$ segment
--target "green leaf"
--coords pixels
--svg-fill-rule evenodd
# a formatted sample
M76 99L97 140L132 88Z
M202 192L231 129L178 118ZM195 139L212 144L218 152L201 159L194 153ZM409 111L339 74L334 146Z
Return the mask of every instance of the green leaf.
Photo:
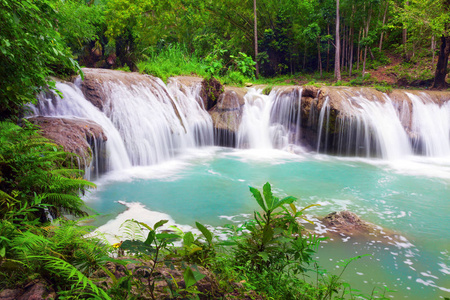
M266 225L264 229L263 234L262 244L265 245L271 241L273 237L274 233L274 232L270 225Z
M212 243L212 239L213 237L211 232L203 225L197 222L196 221L196 226L202 233L205 237L208 243L210 244Z
M275 203L273 209L275 209L286 204L291 204L298 199L292 196L287 196L289 197L286 197L279 201L276 201L276 205Z
M188 288L196 283L205 277L205 275L194 269L194 271L189 265L183 273L183 275L185 283L186 288Z
M167 239L167 240L172 239L178 239L181 237L176 234L168 233L159 233L161 234L156 234L156 239L157 237L159 241L160 240Z
M265 182L267 183L263 186L263 190L265 201L267 206L267 210L273 210L273 201L274 203L273 195L271 190L271 186L269 182Z
M145 254L149 254L148 255L155 252L155 249L151 246L141 241L135 240L126 240L121 244L120 249L127 251L129 251L132 253L138 254L140 253Z
M151 245L153 242L155 238L156 233L154 232L156 231L151 230L148 234L147 238L144 243L148 245Z
M267 212L267 210L264 203L263 199L259 190L255 188L251 187L249 187L251 192L256 200L257 202L264 211Z
M189 247L192 245L195 239L193 234L191 233L193 232L187 232L183 237L183 242L184 246Z
M0 257L5 257L6 255L6 248L4 247L0 249Z
M168 220L161 220L157 222L154 226L154 230L155 230L168 222Z
M258 255L264 260L262 261L268 262L269 260L269 256L267 252L259 252Z

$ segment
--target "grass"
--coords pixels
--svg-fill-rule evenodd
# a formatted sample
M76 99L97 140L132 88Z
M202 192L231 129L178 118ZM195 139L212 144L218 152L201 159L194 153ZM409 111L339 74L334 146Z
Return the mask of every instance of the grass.
M194 76L207 77L206 66L197 55L189 53L185 47L175 44L158 51L153 52L152 55L145 60L137 63L137 65L139 72L155 76L161 78L165 83L169 77L178 76Z
M312 73L301 73L282 75L269 78L261 77L257 79L244 76L240 71L233 67L234 63L230 61L222 69L215 71L214 77L218 79L222 84L232 86L245 86L249 84L258 85L267 85L271 86L280 85L312 85L317 87L328 86L363 86L372 87L383 92L389 92L396 86L387 83L370 74L371 68L364 76L358 75L348 76L347 72L342 72L342 80L336 82L333 72L323 72L321 76L318 72ZM137 63L139 72L155 76L161 78L165 83L169 77L178 76L196 76L205 78L212 75L208 72L210 65L206 60L195 53L190 53L183 45L173 44L158 51L154 51L147 57L143 60ZM404 62L394 66L389 66L390 59L376 52L377 60L368 62L368 66L376 69L382 66L386 66L386 73L394 74L398 80L402 78L409 84L420 81L428 81L433 78L433 68L431 62L431 58L424 55L417 55L408 62ZM360 70L354 69L353 74L360 74Z

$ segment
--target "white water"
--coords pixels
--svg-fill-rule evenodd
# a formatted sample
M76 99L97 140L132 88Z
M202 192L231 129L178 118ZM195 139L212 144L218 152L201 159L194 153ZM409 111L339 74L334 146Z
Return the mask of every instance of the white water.
M410 93L406 93L411 100L413 105L412 124L412 130L417 133L422 143L422 153L427 156L440 157L450 156L450 101L441 106L435 103L424 93L419 97Z
M388 96L384 94L384 102L369 100L360 93L356 93L356 95L345 99L344 106L345 112L352 116L350 120L344 119L340 127L340 136L345 137L346 135L347 140L339 140L339 153L350 155L351 151L367 157L371 156L371 151L375 150L376 156L391 160L401 158L412 154L412 149L405 130L402 125L392 102ZM350 149L351 142L354 140L355 149ZM354 128L356 128L356 133L353 137L351 133L355 132Z
M365 252L374 253L374 264L362 267L365 273L381 273L382 282L391 287L397 276L401 289L410 285L408 276L413 276L417 284L408 298L425 299L423 295L437 295L426 277L440 276L435 285L442 290L448 269L448 232L442 222L448 214L448 181L450 177L449 142L449 103L440 106L422 96L409 95L413 110L403 102L400 116L390 98L374 100L356 93L346 99L346 110L354 116L344 124L350 132L336 141L327 140L330 117L330 99L326 100L321 111L311 111L311 122L318 122L318 140L327 143L339 143L342 155L354 151L366 158L374 153L385 160L333 157L325 155L296 155L278 150L300 145L301 129L301 90L291 94L284 94L274 91L268 96L261 95L260 91L252 90L247 94L244 115L237 139L239 146L256 150L222 150L205 148L201 151L194 147L213 144L211 119L201 107L197 90L184 88L177 82L172 82L167 89L159 80L155 86L108 84L103 86L109 95L105 102L105 113L99 110L86 100L76 86L59 83L58 88L65 96L55 104L49 99L42 99L35 113L50 116L86 118L97 122L103 127L108 138L107 147L109 170L116 170L99 179L99 189L88 204L109 217L118 216L98 229L108 233L118 233L122 222L133 217L150 224L160 219L169 219L171 224L187 224L179 228L191 231L193 221L216 222L217 216L235 219L254 210L249 200L248 185L260 187L268 180L273 183L277 193L301 196L302 204L321 203L320 214L325 214L335 210L348 209L377 224L407 234L412 243L406 248L399 245L385 247L362 244L357 253L351 253L358 246L330 247L332 252L343 250L337 257L355 256ZM436 249L444 248L444 258L436 258ZM403 127L404 119L412 120L408 130ZM124 211L114 200L121 200L128 209ZM412 156L414 150L431 157ZM404 259L406 267L396 261L397 257ZM380 272L380 266L394 269ZM411 133L416 139L412 142L407 135ZM445 271L436 270L437 263ZM410 256L411 248L418 253ZM177 160L169 160L176 155Z
M128 157L126 148L122 139L120 133L111 120L91 103L85 99L80 89L73 85L61 83L57 83L56 87L64 96L63 100L58 98L55 102L50 98L46 98L41 95L37 107L34 107L34 114L51 117L56 117L79 118L91 120L99 124L103 129L108 139L106 146L106 151L108 154L106 161L106 168L110 170L129 168L131 163Z
M271 136L270 115L273 103L272 97L264 95L261 92L254 89L249 89L249 91L245 97L245 104L243 110L243 117L239 129L237 139L237 148L243 148L268 149L273 149Z
M314 116L315 112L311 109L310 118L317 128L317 143L314 147L316 151L332 148L334 153L344 156L378 157L392 161L409 157L415 154L421 154L432 157L450 157L450 101L440 106L432 101L425 93L419 97L410 93L405 93L412 101L412 110L406 101L401 104L402 109L397 109L396 105L387 94L383 94L383 99L370 99L361 92L354 90L343 90L338 92L341 96L342 112L346 117L337 117L335 126L340 130L335 136L329 135L328 131L330 119L330 98L326 98L317 118ZM268 97L251 88L246 97L242 120L238 133L237 148L272 149L283 149L301 146L301 121L300 110L302 89L292 93L283 93L274 90ZM411 128L406 128L404 124L411 124Z
M260 90L250 89L245 98L245 102L241 124L238 131L237 148L266 149L288 149L289 146L299 145L301 120L300 115L301 97L302 93L301 90L294 97L290 97L283 94L281 90L273 91L267 96L262 94Z
M103 112L85 99L80 89L76 85L61 83L57 83L57 88L65 97L54 102L49 98L41 97L37 107L34 107L34 114L52 117L81 118L96 121L103 129L108 139L106 143L106 171L127 169L133 166L142 166L151 165L165 161L193 147L213 145L213 130L211 117L201 107L198 101L199 88L190 89L186 87L180 88L180 83L174 81L168 89L161 80L157 79L152 85L146 85L139 83L130 86L117 82L106 82L101 86L107 98L103 102Z

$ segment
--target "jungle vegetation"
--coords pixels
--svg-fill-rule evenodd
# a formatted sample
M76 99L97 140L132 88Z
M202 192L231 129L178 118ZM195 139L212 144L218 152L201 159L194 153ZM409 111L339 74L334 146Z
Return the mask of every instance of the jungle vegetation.
M201 236L181 232L165 233L159 229L164 220L152 227L146 224L128 225L131 233L141 230L146 234L140 240L133 233L119 245L110 245L100 237L88 238L89 228L69 220L69 216L82 217L87 214L79 194L95 186L82 178L82 172L67 165L69 154L37 133L37 129L22 118L27 103L36 102L36 94L55 87L52 76L67 78L82 71L79 66L113 68L144 72L165 78L174 75L216 76L226 83L241 84L258 79L268 81L281 76L306 76L346 78L366 78L366 72L389 63L392 55L400 56L407 67L427 61L425 79L433 79L433 88L445 88L450 48L450 4L448 0L281 0L228 1L170 0L0 0L0 183L0 290L24 287L31 282L42 282L51 287L54 297L61 299L139 299L133 290L145 288L149 298L157 298L157 280L167 282L166 297L189 298L213 297L197 289L195 284L203 279L199 267L209 268L215 274L218 293L233 295L237 298L324 299L351 297L384 297L384 292L376 290L370 295L360 295L340 281L339 276L328 276L311 257L319 240L305 233L295 220L303 215L292 204L295 198L278 199L272 193L270 184L264 185L262 193L254 188L249 189L262 210L255 212L254 218L240 227L229 227L229 241L220 243L204 225L197 224ZM156 268L169 261L183 273L184 286L178 286L175 280L156 274ZM127 269L128 264L138 264L151 261L138 278ZM318 280L314 283L306 281L302 275L310 269L316 272ZM111 270L111 264L125 270L122 276L117 276ZM99 272L110 279L105 287L101 285ZM129 259L121 260L113 258L126 254ZM173 241L181 241L181 246L173 247Z

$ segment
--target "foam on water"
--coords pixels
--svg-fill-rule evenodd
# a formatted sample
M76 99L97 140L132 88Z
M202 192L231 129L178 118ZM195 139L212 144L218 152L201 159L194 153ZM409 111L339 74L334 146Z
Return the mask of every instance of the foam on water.
M160 220L167 220L169 221L160 228L162 230L174 230L170 227L174 226L180 229L184 232L190 231L198 234L198 231L188 225L182 225L178 224L167 214L150 210L143 204L135 202L131 203L124 201L120 201L120 204L124 205L127 209L114 218L95 230L94 234L100 234L106 238L111 244L117 243L124 240L124 236L119 234L123 232L122 225L128 220L133 220L144 223L152 227Z

